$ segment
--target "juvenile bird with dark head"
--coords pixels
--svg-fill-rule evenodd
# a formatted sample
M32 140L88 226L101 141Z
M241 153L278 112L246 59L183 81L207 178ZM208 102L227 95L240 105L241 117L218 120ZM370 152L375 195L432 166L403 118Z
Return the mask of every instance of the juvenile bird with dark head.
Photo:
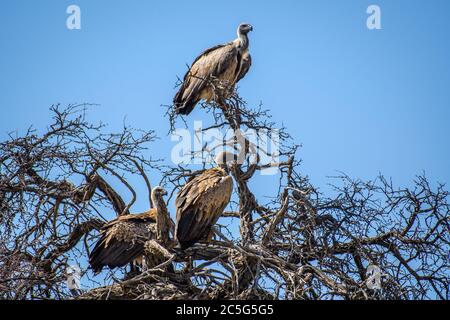
M131 214L120 216L103 226L99 239L89 256L89 262L92 268L95 273L99 272L105 267L112 269L117 267L121 267L133 262L138 264L142 264L144 252L144 246L147 240L155 239L166 241L169 236L170 222L170 218L163 197L168 194L163 188L158 186L153 189L151 193L152 201L155 207L141 214ZM145 260L148 268L164 262L164 258L155 256L150 257L146 256Z

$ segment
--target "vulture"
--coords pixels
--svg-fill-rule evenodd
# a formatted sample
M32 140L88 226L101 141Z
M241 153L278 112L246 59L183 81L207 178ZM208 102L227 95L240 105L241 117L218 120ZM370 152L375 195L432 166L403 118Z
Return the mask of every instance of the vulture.
M200 100L210 101L215 99L219 104L221 99L216 99L214 89L208 84L211 79L217 79L228 87L226 91L230 92L229 88L233 88L235 84L245 76L251 65L251 57L248 50L249 44L248 33L254 29L251 25L244 23L239 25L237 32L238 38L229 43L215 46L204 51L201 55L197 57L184 77L182 85L174 98L174 107L177 114L188 115ZM222 96L227 97L227 93L225 91Z
M144 255L144 245L147 240L156 239L165 241L168 240L170 227L170 218L163 197L168 194L163 188L158 186L153 189L151 193L151 198L155 207L141 214L131 214L120 216L103 226L100 234L100 238L89 256L89 262L94 272L98 273L106 266L111 269L124 266L129 263L137 263L142 265L142 259ZM161 257L153 256L153 257L146 256L146 265L152 267L166 261Z
M191 246L199 240L208 240L211 235L211 228L217 221L222 214L232 195L233 183L232 177L228 174L230 162L235 155L228 152L221 152L216 158L217 167L210 169L204 171L187 182L182 188L178 194L175 202L177 212L176 217L175 236L182 250Z

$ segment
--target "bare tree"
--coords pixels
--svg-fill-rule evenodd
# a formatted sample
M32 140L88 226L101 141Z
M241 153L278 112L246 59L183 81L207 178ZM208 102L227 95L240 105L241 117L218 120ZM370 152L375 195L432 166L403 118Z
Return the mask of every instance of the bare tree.
M227 99L215 99L221 103L202 104L203 109L212 115L213 122L203 132L214 129L231 130L232 136L221 144L235 150L240 160L232 171L236 189L229 207L215 229L215 238L209 243L199 243L181 253L174 245L149 241L145 246L150 253L157 250L168 258L163 264L134 276L121 278L115 273L94 277L87 269L84 274L95 281L91 289L74 295L65 286L67 262L72 257L81 260L86 257L99 229L105 220L101 213L108 207L119 215L129 212L137 194L127 180L130 175L142 175L150 191L150 182L145 173L149 170L161 171L161 183L171 191L170 202L184 182L198 173L190 170L185 166L164 166L158 161L146 160L142 155L145 146L155 138L154 132L142 132L124 128L122 134L102 134L103 127L90 125L84 119L84 106L72 106L62 111L54 107L55 121L41 137L31 130L22 138L12 137L0 145L0 233L0 296L9 299L43 298L114 299L438 299L449 299L449 194L442 185L432 186L424 176L418 176L412 188L396 188L391 181L381 176L374 181L354 180L343 174L335 178L334 193L327 195L322 193L301 174L296 145L284 128L278 129L280 151L275 155L243 134L246 130L253 129L271 134L276 127L263 107L251 108L233 91ZM279 174L274 194L259 195L252 190L250 183L262 170L278 168ZM118 180L130 190L132 198L128 205L105 178L106 174ZM193 154L214 152L218 145L206 142L200 150L192 150ZM178 119L169 107L168 116L173 131ZM372 285L379 275L381 287ZM379 274L371 275L374 266ZM213 79L210 85L219 86ZM236 225L239 231L229 230Z
M157 169L159 162L143 158L142 153L148 143L155 139L154 132L137 131L126 127L118 134L103 133L104 125L91 125L85 118L86 105L72 105L62 111L57 105L52 107L53 121L44 134L39 135L35 129L29 129L23 137L17 137L10 133L10 140L0 143L0 297L10 299L39 298L67 298L72 296L66 286L66 271L69 265L69 260L81 260L85 258L92 240L90 236L92 231L100 229L106 219L102 214L109 208L119 214L127 214L136 199L136 192L123 176L137 174L144 174L144 170ZM122 198L103 177L107 175L115 177L129 189L132 198L127 205Z

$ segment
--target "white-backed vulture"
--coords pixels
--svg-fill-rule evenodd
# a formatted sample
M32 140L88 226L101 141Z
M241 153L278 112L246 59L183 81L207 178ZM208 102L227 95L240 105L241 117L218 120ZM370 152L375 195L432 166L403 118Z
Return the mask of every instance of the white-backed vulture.
M248 33L253 30L252 26L246 23L239 25L237 30L238 38L230 43L219 45L208 49L197 57L184 77L181 87L173 99L175 110L178 114L187 115L191 112L197 103L202 99L208 101L216 99L213 88L208 84L211 79L218 79L229 88L233 88L235 84L245 76L251 65L251 57L248 50L249 44ZM225 90L223 94L226 99L226 93L231 90Z
M89 256L89 262L94 272L98 273L106 266L112 269L116 267L120 267L132 262L142 263L145 242L152 239L167 241L169 236L170 222L170 218L163 197L168 194L163 188L158 186L153 189L151 193L151 198L155 207L141 214L131 214L120 216L106 224L102 229L100 238ZM155 256L145 256L145 262L147 266L151 267L164 262L164 258Z
M185 184L177 195L176 204L177 213L176 218L175 236L182 249L186 249L201 239L207 240L211 232L211 228L217 221L222 214L225 208L229 202L232 194L233 184L232 178L228 173L228 166L235 155L227 152L222 152L216 158L216 162L218 167L206 170L193 178Z

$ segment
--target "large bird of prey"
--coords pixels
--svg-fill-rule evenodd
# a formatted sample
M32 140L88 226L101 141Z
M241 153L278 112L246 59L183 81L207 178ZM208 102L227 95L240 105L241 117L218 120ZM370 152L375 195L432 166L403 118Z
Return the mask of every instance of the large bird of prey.
M116 267L120 267L132 262L142 263L142 258L144 254L144 245L147 240L159 238L168 238L170 226L170 219L163 196L168 194L163 188L158 186L153 189L151 193L152 202L156 206L145 213L137 214L131 214L120 216L106 224L101 231L101 236L94 248L89 257L89 262L94 272L98 273L106 266L112 269ZM165 261L163 257L154 256L152 257L146 256L146 266L153 267Z
M228 152L221 152L216 158L217 167L207 170L196 176L186 183L177 195L176 204L177 213L176 218L175 236L182 249L186 249L198 241L203 239L207 240L210 235L212 226L217 222L230 200L232 194L233 184L232 178L228 173L228 166L232 163L234 155Z
M248 33L253 30L252 26L244 23L239 25L237 32L238 38L230 43L219 45L208 49L195 59L192 65L184 77L181 87L174 98L174 102L175 110L178 114L187 115L191 112L197 103L202 99L206 101L217 100L212 86L208 85L211 79L218 79L221 83L225 83L228 88L233 88L235 84L245 76L251 65L251 57L248 50L249 44Z

